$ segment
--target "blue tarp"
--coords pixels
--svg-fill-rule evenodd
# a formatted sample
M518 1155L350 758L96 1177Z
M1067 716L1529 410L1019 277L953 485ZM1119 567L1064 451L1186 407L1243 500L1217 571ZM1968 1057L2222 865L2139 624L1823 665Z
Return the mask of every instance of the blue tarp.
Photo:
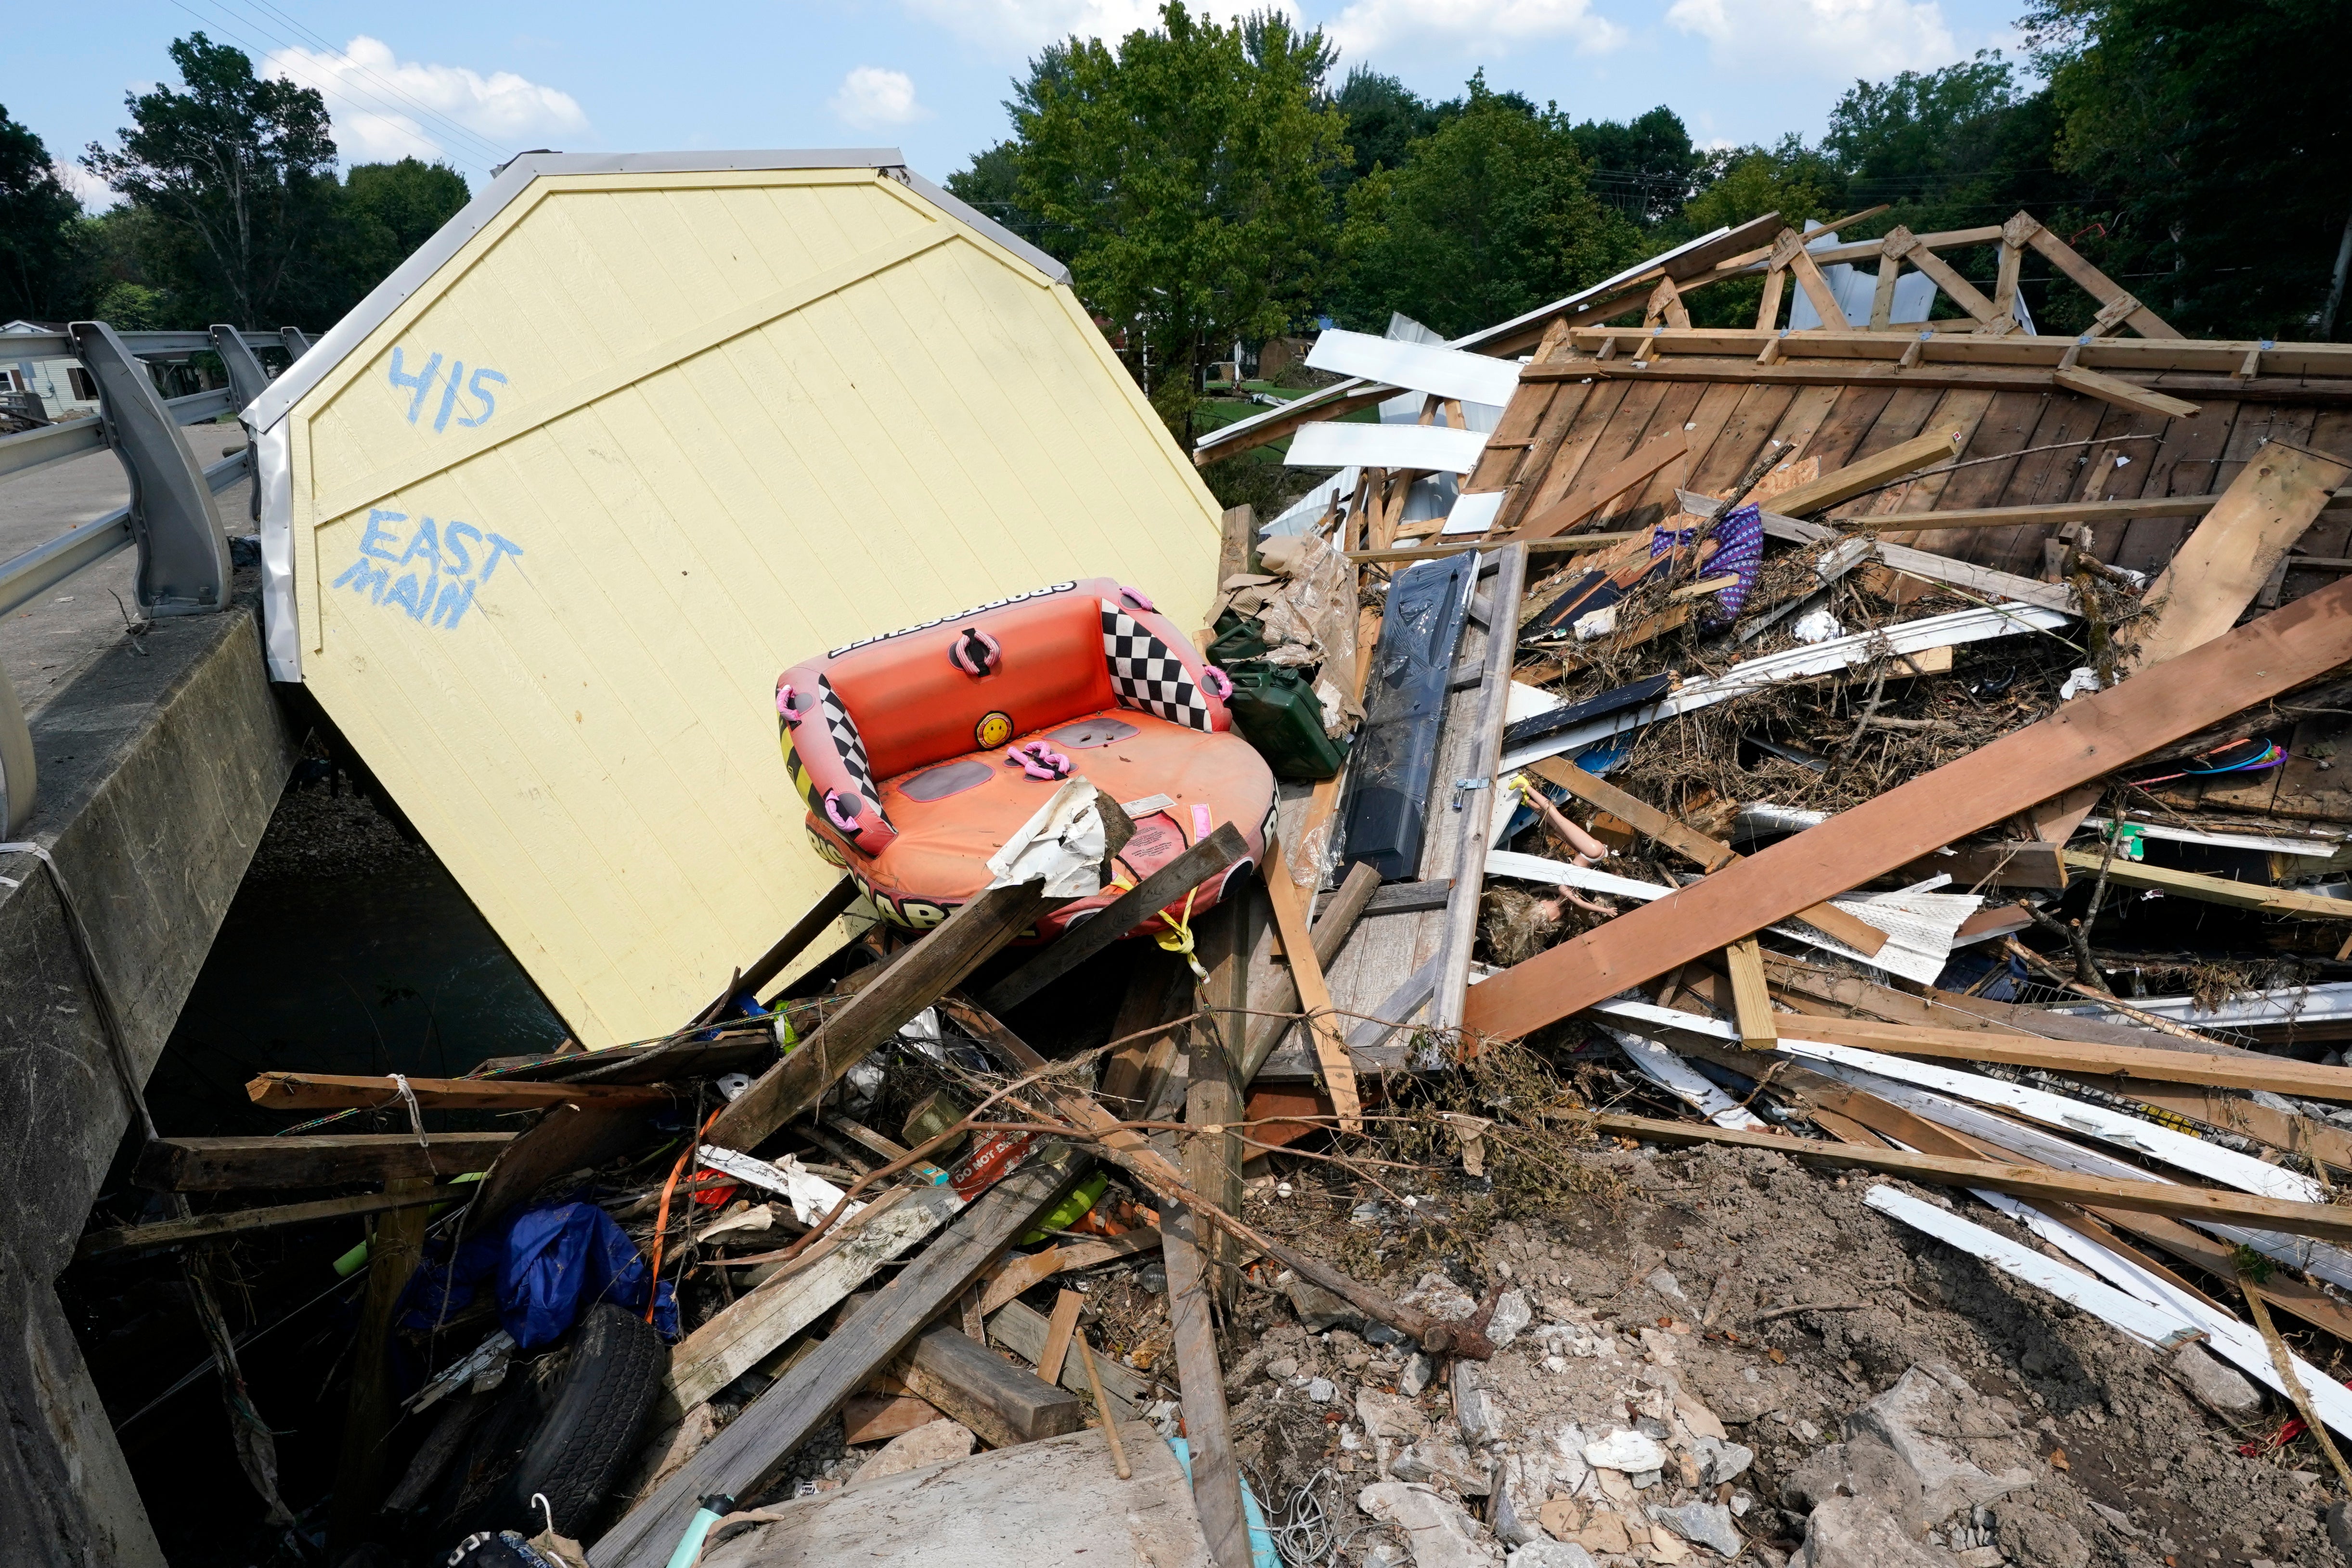
M403 1290L397 1326L425 1331L470 1304L486 1283L494 1288L500 1324L524 1352L546 1345L567 1331L589 1304L606 1299L635 1311L646 1306L651 1270L625 1233L598 1206L576 1202L524 1208L481 1235L466 1237L453 1257L429 1255ZM656 1291L654 1325L668 1342L679 1337L673 1286L663 1281Z

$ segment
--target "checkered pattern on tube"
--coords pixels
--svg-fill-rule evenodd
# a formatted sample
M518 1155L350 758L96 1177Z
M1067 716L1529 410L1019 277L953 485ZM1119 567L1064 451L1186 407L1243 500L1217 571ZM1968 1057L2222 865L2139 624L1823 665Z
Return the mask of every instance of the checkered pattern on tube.
M1205 732L1213 730L1213 716L1206 701L1176 652L1112 601L1099 600L1104 650L1115 694L1123 705L1148 711L1166 720Z
M880 800L872 779L867 755L852 716L826 678L821 674L817 678L820 714L849 778L862 797L880 814Z

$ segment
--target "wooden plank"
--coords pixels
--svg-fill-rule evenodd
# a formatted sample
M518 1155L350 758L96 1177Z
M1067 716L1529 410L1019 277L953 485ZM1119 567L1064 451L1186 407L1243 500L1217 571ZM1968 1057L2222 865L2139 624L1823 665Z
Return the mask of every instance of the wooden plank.
M104 1228L87 1233L75 1249L76 1260L123 1250L180 1244L258 1231L466 1199L472 1195L469 1186L403 1186L397 1189L289 1205L234 1210L141 1225Z
M666 1563L702 1498L717 1490L741 1497L751 1492L823 1421L970 1286L988 1262L1050 1207L1087 1166L1088 1159L1066 1145L1050 1145L971 1204L940 1239L921 1251L840 1329L753 1400L731 1423L595 1542L589 1554L593 1568L657 1568Z
M989 1317L986 1329L992 1341L1033 1364L1043 1352L1048 1323L1046 1315L1016 1301L1008 1303ZM1097 1369L1118 1413L1125 1419L1139 1414L1160 1396L1155 1381L1111 1359L1097 1356ZM1065 1361L1060 1385L1080 1396L1090 1395L1082 1369Z
M883 1441L940 1418L941 1412L928 1401L912 1395L855 1396L845 1404L843 1414L845 1444L851 1447Z
M2179 419L2195 418L2201 411L2200 406L2110 375L2075 366L2064 366L2053 372L2056 384L2124 409Z
M1232 1444L1223 1372L1219 1362L1210 1306L1211 1292L1191 1212L1180 1205L1169 1205L1160 1210L1170 1316L1173 1331L1195 1500L1216 1568L1252 1568L1253 1558L1244 1512L1238 1459Z
M1452 1028L1462 1022L1496 797L1503 785L1500 768L1511 674L1518 639L1528 556L1524 547L1507 546L1499 554L1492 591L1494 610L1487 631L1478 706L1467 737L1468 753L1463 771L1452 777L1486 781L1487 787L1454 794L1454 886L1444 918L1443 957L1429 1016L1437 1028ZM1448 776L1441 771L1435 782L1440 791L1447 789Z
M359 1312L329 1531L340 1542L352 1541L379 1508L386 1490L387 1437L396 1414L392 1389L389 1334L399 1297L417 1264L428 1217L423 1206L412 1205L383 1211L371 1226L367 1285ZM388 1182L384 1195L432 1196L430 1178L404 1177Z
M470 1217L474 1224L483 1227L531 1198L548 1182L580 1170L593 1168L630 1151L644 1142L647 1113L646 1108L593 1103L584 1105L566 1103L549 1109L536 1124L509 1143L491 1166L473 1198Z
M1873 553L1891 570L1901 574L1972 590L1987 598L2027 603L2065 613L2074 612L2074 600L2067 589L1922 550L1881 541L1873 546ZM1765 531L1772 538L1808 543L1827 543L1843 537L1835 528L1767 512L1762 516Z
M2051 231L2036 223L2023 241L2053 263L2062 271L2104 305L2112 304L2126 297L2122 287ZM2137 306L2126 319L2134 329L2149 338L2180 339L2182 335L2150 309ZM2021 213L2011 222L2031 221L2029 215Z
M2345 1244L2352 1241L2352 1212L2332 1205L2299 1203L2179 1184L2082 1176L2042 1166L1964 1159L1803 1140L1783 1134L1726 1129L1704 1122L1685 1122L1575 1110L1547 1111L1547 1116L1588 1126L1599 1134L1666 1144L1722 1144L1778 1153L1788 1157L1874 1172L1952 1187L1980 1187L2024 1198L2165 1215L2196 1221L2266 1228Z
M1608 549L1638 540L1646 542L1650 536L1648 529L1627 532L1600 532L1554 538L1522 540L1532 555L1570 555ZM1437 559L1493 548L1492 539L1482 538L1454 544L1349 551L1347 559L1355 563L1396 563Z
M1238 1074L1244 1090L1294 1027L1291 1019L1267 1016L1302 1011L1297 983L1289 967L1267 965L1252 977L1247 1006L1250 1016L1244 1021L1248 1042ZM1367 864L1356 862L1339 890L1324 903L1311 927L1311 943L1318 965L1327 971L1356 925L1381 890L1379 873ZM1423 907L1444 907L1444 897Z
M1047 1338L1037 1363L1037 1375L1049 1383L1058 1382L1085 1299L1078 1291L1064 1290L1058 1292L1055 1307L1050 1315Z
M693 1021L699 1026L716 1021L739 995L756 995L782 974L785 968L823 934L857 898L859 892L856 880L845 873L829 890L820 896L767 952L738 976L730 986L702 1010Z
M1937 357L1937 350L1911 364L1857 358L1785 359L1759 365L1751 358L1664 358L1644 361L1579 359L1556 368L1529 368L1529 374L1558 379L1591 377L1594 381L1646 384L1698 382L1792 385L1952 388L2037 392L2065 391L2055 367L1967 362ZM2227 373L2161 372L2163 393L2331 407L2352 403L2352 378L2316 380L2272 374L2243 382ZM2134 372L2098 371L2131 386L2141 386ZM1961 340L1937 338L1938 344Z
M1667 846L1710 873L1743 858L1727 845L1706 837L1667 814L1562 758L1546 758L1529 764L1528 770L1622 820L1638 832ZM1875 955L1887 940L1885 933L1826 901L1797 912L1794 917L1865 955Z
M748 1151L786 1123L806 1112L830 1086L877 1046L1023 932L1047 905L1041 881L986 889L953 911L946 921L891 959L885 972L824 1020L818 1030L723 1109L704 1134L704 1143Z
M1028 1370L1015 1365L952 1326L940 1325L920 1335L891 1369L913 1393L967 1427L992 1448L1005 1448L1081 1430L1087 1425L1080 1398Z
M2282 446L2272 446L2239 474L2150 588L2145 599L2155 611L2155 627L2141 637L2133 667L2144 668L2208 642L2231 629L2279 561L2316 518L2321 508L2352 473L2352 467Z
M606 1106L647 1106L667 1103L673 1097L668 1092L655 1088L487 1079L407 1078L407 1086L421 1109L517 1111L570 1103ZM249 1081L246 1088L253 1103L273 1110L376 1109L404 1110L405 1102L393 1076L328 1074L264 1071Z
M2050 716L1674 894L1634 909L1480 984L1469 998L1467 1022L1483 1032L1515 1038L1863 883L2095 778L2257 702L2319 676L2352 657L2352 578L2347 578L2203 646L2065 706Z
M2263 1091L2323 1100L2352 1101L2352 1069L2251 1051L2219 1052L2051 1040L1992 1030L1954 1029L1815 1016L1783 1031L1792 1038L1932 1059L1999 1062L2074 1074L2109 1075L2242 1091Z
M289 1137L178 1137L152 1140L140 1152L131 1179L141 1186L162 1191L212 1191L262 1187L306 1187L420 1176L441 1177L486 1170L515 1136L512 1133L436 1134L422 1147L413 1133Z
M1346 1131L1361 1131L1361 1109L1353 1064L1346 1051L1344 1027L1331 1010L1333 1005L1299 891L1290 879L1277 842L1268 845L1265 880L1292 982L1308 1019L1309 1034L1321 1071Z
M1744 1048L1757 1051L1776 1049L1779 1036L1758 944L1752 936L1726 946L1725 956L1734 1002L1737 1023Z
M662 1420L675 1422L819 1320L891 1260L919 1243L954 1218L964 1206L950 1186L909 1188L906 1197L877 1203L845 1221L817 1245L833 1244L818 1257L802 1260L739 1297L685 1338L673 1349L656 1413Z
M1238 1211L1243 1200L1241 1168L1245 1155L1236 1125L1243 1118L1241 1058L1250 1020L1246 1015L1250 967L1260 936L1268 933L1261 899L1251 897L1231 900L1213 910L1200 927L1200 956L1209 977L1197 986L1199 1018L1188 1034L1183 1119L1194 1129L1181 1139L1181 1158L1190 1187L1228 1213ZM1238 1258L1230 1238L1211 1238L1211 1259L1220 1301L1228 1311L1239 1290ZM1296 894L1296 886L1279 866L1278 835L1267 846L1268 869Z
M1962 432L1953 430L1926 434L1833 470L1807 484L1800 485L1771 498L1771 510L1795 518L1826 509L1866 490L1955 455Z
M2251 1099L2195 1086L2154 1082L2140 1078L2103 1077L2079 1072L2067 1075L2087 1086L2140 1104L2158 1114L2174 1113L2264 1143L2284 1153L2299 1155L2340 1171L2352 1172L2352 1134L2307 1115L2267 1107Z
M1099 1241L1062 1244L1034 1253L1009 1257L993 1271L977 1308L983 1320L993 1315L1000 1308L1053 1275L1082 1269L1159 1247L1160 1239L1156 1230L1147 1227Z
M2255 883L2242 882L2125 860L2119 855L2106 864L2108 881L2275 915L2318 920L2352 920L2352 901L2334 899ZM2101 854L2066 849L2061 852L2064 863L2075 872L2097 874L2103 862Z
M1227 821L1155 871L1101 910L1045 948L1043 952L985 992L982 1001L992 1011L1008 1011L1171 905L1180 904L1192 891L1248 854L1247 844L1235 826Z
M1562 500L1542 510L1519 527L1513 538L1523 540L1548 538L1561 533L1606 506L1613 498L1689 453L1683 432L1676 430L1647 443Z

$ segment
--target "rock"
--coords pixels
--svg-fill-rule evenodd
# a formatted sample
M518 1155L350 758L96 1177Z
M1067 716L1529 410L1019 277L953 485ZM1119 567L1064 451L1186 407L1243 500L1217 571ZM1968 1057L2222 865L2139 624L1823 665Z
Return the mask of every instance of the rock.
M1632 1474L1659 1471L1666 1461L1665 1450L1654 1439L1640 1433L1619 1428L1595 1441L1585 1444L1580 1456L1590 1465Z
M1721 1421L1708 1406L1689 1394L1676 1387L1672 1396L1673 1410L1693 1437L1711 1437L1720 1441L1727 1438L1727 1433Z
M1368 1435L1375 1438L1386 1437L1400 1443L1409 1442L1425 1434L1427 1423L1410 1400L1372 1389L1360 1389L1355 1402L1358 1416Z
M1753 1450L1744 1446L1701 1436L1693 1441L1690 1451L1697 1465L1697 1484L1712 1487L1722 1482L1734 1479L1748 1470L1756 1458Z
M2341 1552L2352 1557L2352 1500L2340 1500L2328 1505L2324 1515L2326 1531L2330 1542Z
M1869 1498L1835 1497L1812 1509L1802 1546L1790 1561L1791 1568L1950 1568L1948 1555L1932 1552L1913 1539L1890 1512Z
M1416 1352L1408 1361L1399 1379L1399 1392L1408 1397L1416 1397L1427 1388L1434 1375L1434 1365L1426 1354Z
M1576 1537L1576 1542L1594 1553L1602 1555L1623 1554L1631 1549L1631 1542L1625 1521L1620 1515L1606 1510L1596 1510Z
M1895 1385L1844 1418L1845 1490L1875 1499L1916 1537L1959 1509L1992 1500L2033 1484L2032 1454L2019 1437L2012 1411L1979 1396L1958 1373L1940 1364L1920 1364L1908 1369Z
M1492 1542L1483 1539L1480 1528L1466 1513L1425 1485L1388 1480L1367 1487L1359 1494L1358 1506L1368 1515L1402 1529L1408 1536L1414 1568L1494 1568L1504 1561L1502 1552Z
M2200 1343L2190 1343L2180 1345L2168 1359L2170 1372L2197 1400L2224 1418L2242 1423L2261 1415L2264 1402L2261 1391L2239 1372L2218 1360Z
M1997 1542L2001 1552L2014 1562L2035 1564L2037 1568L2085 1568L2091 1557L2088 1545L2074 1527L2030 1505L2011 1501L1997 1508Z
M1510 1344L1533 1321L1533 1310L1525 1293L1517 1289L1502 1292L1492 1313L1486 1332L1489 1340L1498 1350Z
M1501 1455L1494 1468L1494 1503L1491 1512L1491 1524L1496 1537L1507 1545L1520 1546L1546 1539L1544 1531L1538 1528L1538 1510L1547 1488L1538 1477L1530 1488L1529 1478L1517 1455Z
M1570 1498L1561 1497L1549 1500L1541 1506L1538 1517L1543 1531L1557 1541L1567 1541L1581 1528L1585 1518L1584 1506Z
M975 1434L959 1423L944 1417L913 1428L893 1438L856 1471L853 1480L862 1481L905 1472L923 1466L969 1456L974 1450Z
M1491 1443L1502 1435L1500 1410L1490 1394L1482 1389L1476 1363L1458 1359L1453 1364L1451 1382L1456 1421L1465 1442L1474 1448Z
M1400 1298L1401 1304L1418 1309L1432 1317L1446 1321L1458 1321L1468 1317L1476 1310L1477 1302L1443 1272L1432 1271L1423 1275L1412 1291Z
M1338 1295L1307 1281L1294 1278L1285 1288L1301 1325L1310 1333L1318 1333L1339 1327L1352 1328L1361 1321L1361 1313Z
M1675 1276L1661 1268L1646 1277L1644 1283L1653 1292L1670 1301L1687 1304L1687 1300Z
M1843 1444L1831 1444L1806 1457L1781 1479L1780 1490L1784 1500L1800 1511L1815 1509L1845 1490L1852 1473Z
M1595 1568L1594 1560L1583 1547L1576 1543L1555 1541L1543 1541L1527 1544L1510 1552L1507 1560L1507 1568Z
M1298 1365L1297 1359L1284 1355L1265 1362L1263 1371L1267 1378L1286 1383L1297 1375Z
M1314 1403L1329 1404L1338 1397L1337 1385L1328 1379L1318 1377L1309 1381L1305 1389L1307 1398Z
M1742 1537L1734 1526L1727 1507L1695 1500L1672 1509L1652 1503L1646 1511L1651 1519L1670 1530L1684 1540L1705 1547L1727 1558L1737 1555L1742 1546Z

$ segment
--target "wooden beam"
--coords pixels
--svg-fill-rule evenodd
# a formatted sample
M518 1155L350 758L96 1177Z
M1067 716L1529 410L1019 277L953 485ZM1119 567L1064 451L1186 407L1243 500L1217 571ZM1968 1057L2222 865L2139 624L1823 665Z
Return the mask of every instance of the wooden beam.
M518 1111L570 1103L619 1106L664 1104L674 1096L658 1088L493 1079L408 1078L407 1086L421 1109ZM299 1110L352 1109L404 1109L405 1102L394 1077L266 1071L249 1081L247 1087L251 1102L267 1109Z
M2049 716L1677 892L1627 913L1483 982L1471 992L1466 1022L1480 1032L1515 1038L1745 936L2095 778L2262 700L2326 674L2352 657L2352 578L2346 578L2179 657L2066 705Z
M1758 945L1753 936L1727 945L1724 951L1742 1046L1752 1051L1769 1051L1777 1048L1779 1035Z
M2119 855L2105 863L2105 874L2110 882L2270 915L2313 920L2352 921L2352 901L2335 899L2254 883L2242 882L2128 861ZM2063 862L2074 872L2097 874L2103 866L2101 854L2065 849L2060 852Z
M1058 1291L1054 1310L1050 1315L1047 1338L1036 1364L1036 1375L1049 1384L1058 1382L1085 1299L1079 1291L1064 1289Z
M1244 1197L1241 1169L1246 1156L1237 1124L1244 1119L1241 1061L1250 1020L1246 1015L1251 962L1265 922L1260 899L1248 896L1220 904L1198 928L1199 955L1209 977L1196 985L1198 1018L1187 1032L1183 1119L1192 1130L1181 1137L1180 1151L1189 1187L1228 1214L1239 1211ZM1239 1290L1238 1253L1231 1239L1221 1234L1208 1238L1213 1281L1223 1311L1230 1311ZM1268 835L1268 868L1287 885L1291 880L1278 866L1278 835Z
M859 893L855 879L845 873L824 894L821 894L767 952L736 977L733 983L694 1019L696 1026L717 1021L739 995L755 995L774 980L855 902Z
M92 1230L83 1237L75 1250L76 1260L124 1250L173 1245L423 1206L464 1200L472 1195L468 1186L403 1186L394 1190L289 1205L234 1210L141 1225Z
M2299 1113L2276 1110L2248 1098L2194 1086L2150 1082L2145 1079L2070 1073L2089 1087L2160 1112L2172 1113L2266 1144L2284 1153L2299 1155L2339 1171L2352 1172L2352 1134Z
M1251 1016L1246 1021L1248 1044L1241 1064L1240 1080L1245 1089L1288 1033L1294 1023L1287 1018L1265 1016L1301 1011L1298 987L1288 966L1267 966L1253 977L1247 1006ZM1339 890L1325 901L1313 924L1310 939L1318 966L1327 970L1381 887L1380 874L1366 863L1356 862ZM1429 907L1444 907L1444 897Z
M1925 364L1959 368L2049 371L2069 363L2120 375L2161 379L2168 389L2182 377L2205 378L2189 384L2243 388L2246 352L2260 349L2262 381L2305 384L2315 393L2352 374L2352 343L2236 340L2092 339L2061 335L1994 337L1932 329L1967 325L1958 321L1904 324L1888 331L1811 329L1781 331L1738 327L1708 327L1687 329L1595 326L1571 332L1572 351L1521 370L1523 383L1581 382L1595 375L1596 354L1613 342L1619 357L1644 340L1654 340L1674 368L1721 358L1752 363L1754 352L1769 339L1779 338L1785 354L1794 362L1884 363L1899 360L1919 344Z
M2316 519L2321 509L2352 475L2352 466L2275 444L2262 450L2237 475L2150 587L2144 599L2153 612L2154 628L2141 633L2133 667L2153 665L2227 632L2252 601L2275 566Z
M154 1190L178 1192L323 1186L352 1182L376 1182L418 1176L441 1177L486 1170L516 1135L501 1133L434 1134L428 1146L420 1146L413 1133L282 1137L180 1137L154 1139L141 1149L131 1178L137 1185Z
M2023 224L2032 223L2032 230L2021 242L2031 246L2105 305L2128 298L2127 292L2055 235L2021 212L2011 222L2023 227ZM2135 300L2126 320L2144 337L2179 340L2183 336L2154 312Z
M1348 552L1349 561L1360 563L1396 563L1432 559L1495 548L1490 538L1453 544ZM1519 539L1532 554L1573 554L1606 549L1637 539L1645 541L1651 535L1645 530L1627 532L1602 532L1552 538Z
M1467 737L1466 777L1493 784L1455 797L1454 884L1444 916L1434 993L1428 1006L1428 1018L1437 1029L1453 1029L1461 1023L1475 941L1496 800L1501 789L1500 768L1512 673L1520 633L1522 603L1528 570L1528 553L1524 546L1506 545L1496 562L1475 719Z
M1726 1129L1706 1124L1572 1110L1547 1111L1551 1119L1572 1122L1607 1135L1668 1144L1720 1144L1781 1154L1787 1157L1865 1170L1950 1187L1989 1189L2024 1198L2163 1215L2201 1222L2245 1226L2318 1238L2342 1245L2352 1241L2352 1212L2332 1205L2299 1203L2180 1184L2083 1176L2035 1166L1956 1158L1800 1139L1784 1134Z
M1238 1460L1233 1446L1224 1388L1211 1312L1211 1290L1192 1213L1181 1205L1169 1205L1160 1211L1170 1318L1173 1330L1195 1502L1215 1568L1253 1568Z
M1685 434L1676 431L1650 441L1599 476L1580 485L1566 497L1522 524L1513 538L1518 540L1544 539L1560 534L1688 452Z
M1770 510L1792 517L1803 517L1956 455L1966 433L1957 429L1924 434L1850 464L1770 497Z
M1711 840L1674 818L1561 758L1531 762L1528 770L1620 819L1640 833L1674 850L1709 873L1743 858L1727 845ZM1878 953L1887 939L1886 934L1826 901L1797 912L1794 917L1867 956Z
M2197 417L2201 406L2109 375L2075 365L2058 368L2053 373L2053 381L2062 387L2104 401L2129 412L2151 414L2160 418L2181 419Z
M1158 1248L1160 1239L1155 1228L1140 1227L1118 1237L1095 1241L1059 1244L1036 1252L1009 1257L995 1268L980 1301L979 1311L983 1320L992 1316L1000 1308L1055 1274L1092 1267L1110 1260Z
M2017 330L2018 325L2012 317L2003 318L1996 309L1993 303L1932 250L1920 246L1908 230L1899 226L1885 237L1885 254L1905 259L1934 281L1938 287L1983 329L1998 334Z
M953 911L946 921L891 959L884 973L857 992L802 1043L721 1111L704 1134L704 1143L748 1151L786 1123L798 1117L857 1061L1025 930L1047 906L1042 881L984 890Z
M593 1568L657 1568L667 1563L702 1498L715 1492L747 1496L811 1433L969 1287L987 1263L1035 1222L1085 1171L1089 1162L1067 1145L1050 1145L971 1204L940 1239L922 1250L839 1330L761 1393L729 1425L595 1542L589 1555Z
M1361 1132L1361 1107L1352 1061L1347 1053L1344 1028L1335 1012L1299 891L1290 877L1277 841L1268 844L1265 880L1292 981L1307 1017L1309 1034L1324 1082L1331 1093L1343 1131Z
M940 1325L922 1333L893 1366L893 1373L916 1395L968 1427L991 1447L1004 1448L1080 1430L1086 1425L1083 1406L1077 1396L1055 1386L1053 1381L1007 1361L951 1325Z
M417 1263L428 1218L424 1206L414 1204L382 1211L370 1227L368 1274L355 1335L329 1531L340 1543L354 1541L381 1505L386 1490L387 1440L396 1412L393 1398L389 1336L400 1296ZM433 1196L430 1178L402 1177L388 1183L384 1196Z
M1247 843L1229 821L1191 846L1050 946L990 989L981 999L992 1011L1008 1011L1171 905L1181 904L1192 891L1248 855Z
M1916 532L2002 528L2041 528L2073 522L2095 525L2158 517L2199 517L2211 510L2221 500L2221 492L2214 494L2061 503L1876 515L1868 519L1870 526L1881 529L1905 528ZM2329 494L2327 509L2352 508L2352 489L2340 488Z
M2052 1040L1990 1030L1940 1028L1811 1015L1783 1031L1791 1038L1930 1059L1998 1062L2067 1073L2117 1077L2352 1102L2352 1069L2251 1051L2214 1052Z
M1033 1364L1042 1355L1049 1322L1046 1315L1014 1300L990 1315L986 1326L991 1340ZM1108 1358L1097 1357L1097 1371L1106 1390L1122 1417L1136 1416L1159 1396L1155 1381ZM1081 1396L1092 1395L1081 1368L1066 1360L1059 1385ZM1172 1391L1175 1381L1162 1378L1160 1382Z
M1849 325L1836 298L1812 256L1800 244L1789 258L1788 267L1824 326L1832 330L1845 330Z
M1896 390L1957 390L2042 393L2066 391L2052 370L1990 363L1950 362L1929 351L1914 362L1884 361L1858 359L1785 359L1761 365L1750 358L1669 358L1636 366L1626 361L1578 360L1558 368L1583 379L1769 385L1880 387ZM2273 375L2242 383L2226 375L2170 374L2165 377L2164 391L2248 402L2280 402L2332 409L2352 404L2352 377L2325 380ZM1799 346L1784 342L1783 350L1793 353Z

